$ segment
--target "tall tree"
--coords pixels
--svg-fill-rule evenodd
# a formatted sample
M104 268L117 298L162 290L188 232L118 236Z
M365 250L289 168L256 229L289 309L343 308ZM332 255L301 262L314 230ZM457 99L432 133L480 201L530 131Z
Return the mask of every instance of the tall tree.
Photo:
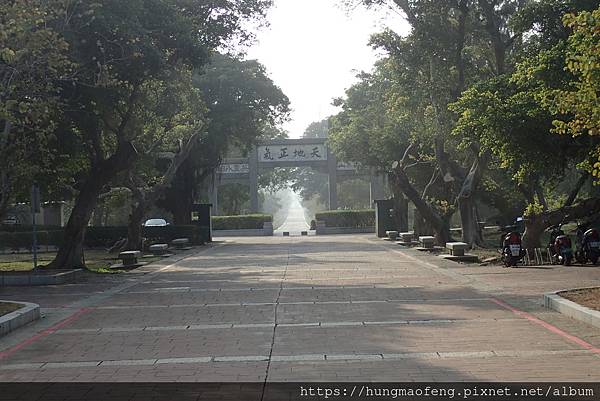
M558 118L553 121L554 127L553 131L559 134L566 134L575 137L588 135L590 145L596 143L596 147L590 150L591 154L596 160L583 167L600 181L600 143L597 139L600 134L600 19L600 7L592 12L584 11L577 14L570 13L565 15L563 19L566 26L574 30L566 43L566 64L565 69L572 74L573 78L568 87L557 89L548 88L542 95L542 103Z
M582 200L579 204L574 204L584 184L589 178L589 172L581 172L579 179L573 180L558 207L550 205L546 187L552 188L554 196L562 195L556 192L557 184L562 180L577 166L581 168L592 166L597 138L552 134L553 115L559 112L560 106L551 105L551 101L561 95L559 102L568 102L577 96L568 91L581 85L577 80L577 71L564 71L565 61L568 57L566 34L549 21L560 21L561 15L552 7L556 2L549 1L535 4L542 11L546 10L550 14L536 13L536 18L542 18L545 23L541 26L551 26L550 32L540 32L530 36L512 74L483 82L470 88L452 108L461 115L455 131L465 143L476 141L494 155L500 166L508 172L518 186L529 204L525 212L526 218L525 244L529 248L539 247L541 234L548 226L599 213L598 203L592 200ZM528 17L532 10L528 7L520 17L521 22L538 23ZM554 121L555 130L566 129L570 123ZM579 62L588 65L588 59L594 55L579 55ZM585 103L586 96L581 95L581 102ZM570 120L578 127L580 122Z
M59 31L63 32L69 46L69 56L78 68L73 80L62 85L62 99L66 104L64 118L68 123L62 128L76 133L86 152L86 170L79 183L75 205L65 229L64 241L50 267L78 266L83 264L83 241L85 230L100 195L119 174L130 169L138 156L136 147L145 135L143 116L144 103L154 96L146 89L151 83L167 80L171 72L182 65L198 68L207 62L209 50L243 31L242 19L264 16L262 7L271 3L259 0L205 2L198 0L175 1L171 0L134 0L125 2L111 0L100 3L81 1L65 2Z
M201 92L208 109L206 132L202 139L200 146L196 147L190 158L182 165L160 205L173 213L176 224L189 224L191 220L191 208L198 195L199 186L205 179L209 178L220 164L228 149L234 147L246 152L261 139L268 139L282 134L275 127L287 118L289 113L289 100L268 76L264 67L255 60L243 61L226 55L214 54L210 64L194 76L194 84Z
M59 9L55 3L30 0L17 0L0 2L0 222L4 219L8 208L20 191L25 193L35 178L39 179L40 174L51 169L53 164L53 155L51 151L56 145L52 134L60 118L60 81L70 79L74 67L68 57L69 45L61 34L52 27L60 17Z
M144 138L139 141L137 148L139 156L135 165L125 173L125 186L129 188L133 196L132 210L130 215L126 248L132 250L142 249L142 223L148 209L154 206L158 199L163 196L175 178L178 170L201 142L204 132L206 109L199 90L193 87L191 71L176 70L168 80L152 82L146 89L152 93L152 98L148 99L143 110ZM161 163L168 159L168 164Z

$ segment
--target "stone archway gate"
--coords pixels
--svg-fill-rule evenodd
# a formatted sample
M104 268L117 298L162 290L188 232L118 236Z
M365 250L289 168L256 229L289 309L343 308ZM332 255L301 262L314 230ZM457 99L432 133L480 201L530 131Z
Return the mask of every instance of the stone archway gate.
M370 172L366 173L358 171L353 164L339 163L327 144L327 138L305 138L301 139L277 139L262 143L254 147L247 158L226 159L215 173L212 189L211 199L213 206L213 214L218 215L218 187L225 184L238 183L250 186L250 195L251 211L254 213L259 211L258 192L258 178L260 171L270 168L287 167L310 167L328 175L329 189L329 209L334 210L338 208L337 197L337 187L338 177L351 176L368 176L370 180L370 191L371 205L375 199L383 198L383 178Z

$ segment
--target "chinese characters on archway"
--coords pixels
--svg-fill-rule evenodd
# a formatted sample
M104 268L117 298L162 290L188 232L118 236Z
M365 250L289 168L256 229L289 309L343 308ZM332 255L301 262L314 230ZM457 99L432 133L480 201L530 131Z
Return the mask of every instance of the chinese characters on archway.
M260 162L273 162L296 161L305 161L309 162L314 161L323 161L327 160L327 150L325 145L266 145L258 148Z
M224 164L219 167L217 171L221 174L245 174L249 173L249 164L245 163L237 163L233 164L229 163L231 164Z

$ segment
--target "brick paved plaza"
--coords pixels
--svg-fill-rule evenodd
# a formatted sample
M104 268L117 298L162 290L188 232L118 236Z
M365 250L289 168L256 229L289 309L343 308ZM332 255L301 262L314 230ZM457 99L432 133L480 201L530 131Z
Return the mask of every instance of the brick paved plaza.
M461 266L363 235L348 236L229 239L127 274L86 276L78 284L33 288L2 288L2 298L40 303L45 318L0 339L0 381L265 381L562 381L600 381L600 330L542 308L542 294L549 290L596 285L600 277L600 267L558 267L506 269L499 267ZM535 318L551 324L545 328Z

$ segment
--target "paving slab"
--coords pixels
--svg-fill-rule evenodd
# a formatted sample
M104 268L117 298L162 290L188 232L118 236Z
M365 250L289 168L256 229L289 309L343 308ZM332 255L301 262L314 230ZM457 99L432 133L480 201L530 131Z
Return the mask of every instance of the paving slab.
M70 328L132 327L149 326L174 326L200 324L231 323L265 323L274 321L274 305L243 306L235 303L229 306L211 307L184 307L175 309L163 307L153 307L141 309L135 309L135 313L126 309L96 309L90 311L69 325Z
M233 238L209 248L189 252L155 266L151 264L138 273L104 276L86 276L77 284L27 290L7 289L5 298L39 303L46 317L0 340L0 381L274 381L331 380L335 381L570 380L600 380L600 333L597 329L543 308L541 294L569 286L581 286L600 278L600 270L587 268L509 269L453 265L427 254L405 250L364 235L320 237Z

